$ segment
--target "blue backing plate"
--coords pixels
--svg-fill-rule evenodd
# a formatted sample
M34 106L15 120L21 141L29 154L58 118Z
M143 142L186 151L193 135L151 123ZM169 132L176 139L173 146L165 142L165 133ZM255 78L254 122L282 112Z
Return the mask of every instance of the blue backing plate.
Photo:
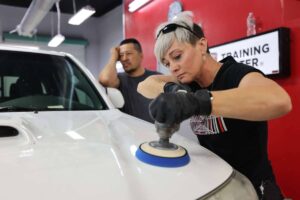
M142 150L140 145L135 154L138 159L143 162L148 164L163 167L180 167L185 165L189 163L190 159L190 158L185 148L186 153L183 156L174 158L162 157L150 154Z

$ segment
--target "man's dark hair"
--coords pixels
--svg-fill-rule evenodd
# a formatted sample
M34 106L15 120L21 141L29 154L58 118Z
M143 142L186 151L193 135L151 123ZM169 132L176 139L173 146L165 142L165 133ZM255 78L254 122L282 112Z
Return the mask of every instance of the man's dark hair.
M131 43L133 44L135 49L139 52L142 53L142 49L141 45L138 40L137 40L134 38L127 38L129 39L124 39L124 40L120 42L120 46L124 44L128 44Z

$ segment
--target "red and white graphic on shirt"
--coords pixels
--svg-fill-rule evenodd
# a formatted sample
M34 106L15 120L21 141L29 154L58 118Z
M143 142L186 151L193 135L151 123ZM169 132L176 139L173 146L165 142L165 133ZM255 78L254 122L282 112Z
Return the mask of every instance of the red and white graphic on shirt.
M194 115L196 116L192 116L190 122L191 128L194 133L198 135L205 135L218 134L223 133L227 131L227 128L224 120L223 117L217 117L212 115L208 116Z

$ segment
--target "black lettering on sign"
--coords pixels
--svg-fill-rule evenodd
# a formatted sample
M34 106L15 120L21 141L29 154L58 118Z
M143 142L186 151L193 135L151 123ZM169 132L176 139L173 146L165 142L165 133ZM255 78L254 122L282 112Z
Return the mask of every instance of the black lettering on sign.
M236 59L243 58L251 56L255 56L260 55L264 53L268 53L270 50L269 44L268 43L261 45L259 45L255 46L238 50L231 52L226 52L221 54L223 59L224 58L227 56L232 56ZM252 63L256 64L259 62L255 62L258 60L254 61L245 61L245 63Z

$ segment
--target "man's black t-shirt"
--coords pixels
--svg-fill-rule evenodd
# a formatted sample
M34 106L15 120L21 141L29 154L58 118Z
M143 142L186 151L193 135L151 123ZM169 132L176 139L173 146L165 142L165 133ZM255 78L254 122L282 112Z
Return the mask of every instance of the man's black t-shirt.
M196 134L201 145L211 150L229 163L236 169L248 177L253 184L257 187L260 185L262 180L274 180L274 176L272 170L271 165L268 159L267 148L267 138L268 130L266 121L252 121L233 119L216 116L193 116L190 121L193 132ZM263 73L258 70L250 66L238 63L231 57L227 57L221 61L223 64L216 76L213 82L207 89L213 91L224 90L238 87L239 84L242 78L249 73L254 72Z
M146 98L142 95L137 92L137 87L140 82L144 80L151 75L158 74L160 74L158 72L147 70L145 70L145 72L142 76L136 77L131 77L126 73L120 73L119 72L118 77L120 80L120 85L118 89L120 90L124 98L125 103L121 111L134 116L141 119L151 122L153 122L152 118L150 116L148 107L151 100L151 99Z

